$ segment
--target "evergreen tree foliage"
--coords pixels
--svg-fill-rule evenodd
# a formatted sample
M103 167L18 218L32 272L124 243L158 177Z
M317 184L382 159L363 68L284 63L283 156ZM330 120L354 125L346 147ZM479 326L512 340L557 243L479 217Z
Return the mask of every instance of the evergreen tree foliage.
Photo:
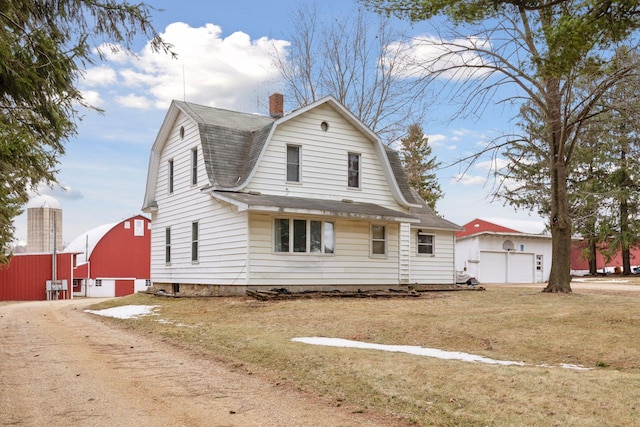
M400 152L405 172L407 176L409 185L416 190L425 201L429 207L436 211L436 204L443 194L436 177L435 170L441 165L432 154L432 150L422 128L419 124L414 124L409 127L407 136L401 139L401 145Z
M124 1L106 0L24 0L20 1L0 1L0 264L9 261L4 250L13 238L13 219L21 213L28 198L28 191L43 183L51 185L56 182L58 160L65 152L64 144L76 133L80 107L92 107L85 103L77 85L84 66L95 60L91 49L106 45L108 49L129 49L136 35L141 34L152 39L152 48L170 52L170 46L164 43L151 25L149 7L143 3L134 5ZM99 50L99 57L105 52Z

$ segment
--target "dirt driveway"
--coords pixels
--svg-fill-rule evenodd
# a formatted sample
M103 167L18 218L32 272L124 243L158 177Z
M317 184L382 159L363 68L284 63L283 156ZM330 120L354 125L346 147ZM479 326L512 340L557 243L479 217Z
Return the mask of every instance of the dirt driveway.
M0 425L57 426L373 426L399 425L364 413L355 413L345 407L332 407L319 399L288 388L255 375L249 375L178 349L164 342L119 329L82 310L97 301L76 299L64 301L13 303L0 306Z

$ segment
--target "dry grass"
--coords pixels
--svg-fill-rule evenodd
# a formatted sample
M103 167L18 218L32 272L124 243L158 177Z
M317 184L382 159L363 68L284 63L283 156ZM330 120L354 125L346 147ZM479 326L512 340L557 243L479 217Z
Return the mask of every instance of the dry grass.
M392 414L416 425L460 426L555 425L603 426L640 425L640 301L637 293L578 291L571 295L544 294L530 288L491 288L484 292L435 293L419 299L374 300L334 299L261 302L245 298L175 299L138 295L112 300L96 308L129 304L158 304L160 316L150 316L135 320L112 320L145 333L152 333L179 345L248 370L259 371L276 381L285 382L314 393L335 404L348 404L361 410ZM496 359L524 361L528 366L503 366L444 360L382 351L314 346L293 342L290 338L307 336L337 337L382 344L416 345L477 354ZM594 368L587 372L556 367L563 362ZM172 323L158 322L160 318Z

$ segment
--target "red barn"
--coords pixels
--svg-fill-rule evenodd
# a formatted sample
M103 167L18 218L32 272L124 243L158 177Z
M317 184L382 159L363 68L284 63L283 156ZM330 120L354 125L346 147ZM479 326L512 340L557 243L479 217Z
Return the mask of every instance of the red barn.
M73 276L73 294L77 296L98 297L111 297L128 295L138 291L145 290L150 286L150 220L142 215L137 215L117 223L104 225L91 230L75 239L65 248L65 252L71 252L77 254Z
M571 264L572 274L577 275L585 275L589 274L589 264L587 259L583 256L583 252L588 242L584 241L574 242L572 246L572 257ZM614 273L617 267L622 268L622 255L619 250L607 263L607 261L600 251L596 251L596 265L598 273ZM630 260L632 269L640 265L640 248L631 248Z
M64 299L72 298L70 286L73 282L73 253L57 253L55 267L56 272L54 277L54 269L53 254L41 253L39 254L15 254L7 265L0 265L0 300L22 301L31 300Z

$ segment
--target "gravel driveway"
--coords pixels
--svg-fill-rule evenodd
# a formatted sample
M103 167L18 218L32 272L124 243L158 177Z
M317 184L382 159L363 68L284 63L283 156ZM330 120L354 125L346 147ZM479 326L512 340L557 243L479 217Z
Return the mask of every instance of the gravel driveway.
M333 407L317 398L269 381L259 376L234 371L227 366L176 348L168 344L118 328L82 310L96 300L76 299L72 300L0 304L0 425L57 426L376 426L398 425L365 413L355 413L344 407Z

